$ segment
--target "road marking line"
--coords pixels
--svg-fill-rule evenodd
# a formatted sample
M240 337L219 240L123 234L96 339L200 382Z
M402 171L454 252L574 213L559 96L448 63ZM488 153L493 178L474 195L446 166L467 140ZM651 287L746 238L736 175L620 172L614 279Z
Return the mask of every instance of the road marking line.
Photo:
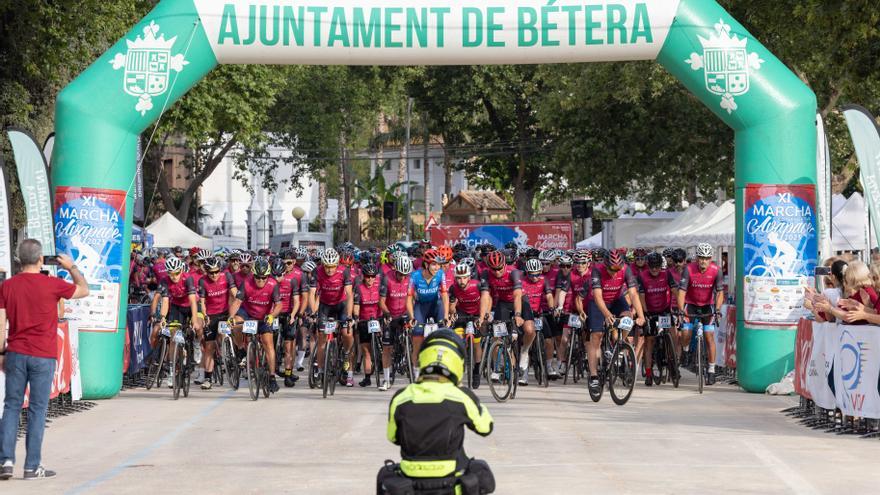
M800 475L789 465L758 442L745 440L741 442L748 447L759 459L765 463L767 467L795 493L802 494L818 495L820 492L807 480Z
M165 435L155 442L95 478L72 489L66 492L67 495L76 495L90 490L95 488L102 483L114 478L127 468L137 463L145 458L157 449L171 442L181 433L209 415L215 410L224 402L235 394L236 390L230 390L217 399L210 405L200 412Z

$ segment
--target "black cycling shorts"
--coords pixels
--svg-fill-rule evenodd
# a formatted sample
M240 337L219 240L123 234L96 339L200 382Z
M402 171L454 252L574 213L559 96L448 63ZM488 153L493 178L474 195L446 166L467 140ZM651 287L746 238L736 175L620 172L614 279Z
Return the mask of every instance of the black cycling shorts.
M369 344L371 341L371 336L369 332L368 323L369 320L357 321L356 331L361 344ZM379 319L376 320L380 322L380 328L384 326L382 321Z
M192 315L190 306L177 306L173 304L169 304L168 314L166 320L168 323L177 322L184 326L191 321Z
M208 315L209 320L209 324L205 327L204 337L206 341L212 341L216 340L219 335L219 322L227 320L227 313L222 313L220 314L212 315Z
M704 326L706 325L713 324L712 319L714 315L714 306L712 305L699 306L687 304L685 306L685 314L690 316L691 323L695 323L695 318L689 315L697 315L696 318L700 319Z
M278 318L281 336L284 341L291 341L295 340L296 334L295 318L291 321L292 320L289 313L280 314Z
M341 324L346 322L348 318L347 315L347 303L344 301L334 305L319 304L318 313L318 320L321 321L331 317Z
M390 346L394 344L395 339L403 332L404 324L404 317L400 316L392 319L390 323L391 324L383 325L382 344L386 346Z

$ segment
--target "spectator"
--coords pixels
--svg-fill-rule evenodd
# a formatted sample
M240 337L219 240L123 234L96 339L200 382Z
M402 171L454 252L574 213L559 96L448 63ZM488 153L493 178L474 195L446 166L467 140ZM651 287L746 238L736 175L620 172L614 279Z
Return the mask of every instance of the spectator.
M844 283L844 273L846 272L848 265L844 260L833 257L825 261L825 266L830 266L831 270L831 275L825 277L823 283L825 287L821 294L816 294L814 290L808 287L808 297L805 302L805 306L812 310L817 322L833 321L834 317L833 313L841 297L841 289Z
M880 304L880 300L874 288L870 270L863 262L855 260L849 263L844 274L844 283L841 298L837 306L846 313L842 314L837 310L833 311L836 317L848 323L857 325L880 322L880 318L877 314L877 309Z
M12 477L15 458L15 447L22 405L26 386L30 384L29 403L27 415L26 457L24 467L24 479L40 479L54 476L55 472L47 470L41 465L41 449L50 392L56 364L58 303L60 299L75 299L87 296L89 291L86 281L69 256L58 256L59 265L71 274L75 284L39 273L44 263L40 241L26 238L18 248L22 271L0 285L0 368L6 372L4 410L0 425L0 481ZM9 330L7 339L7 320Z

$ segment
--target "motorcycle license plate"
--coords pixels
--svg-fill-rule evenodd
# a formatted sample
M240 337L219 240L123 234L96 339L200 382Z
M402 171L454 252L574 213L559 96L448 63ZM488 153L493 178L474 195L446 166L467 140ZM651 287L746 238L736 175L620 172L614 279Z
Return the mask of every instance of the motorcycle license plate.
M337 322L333 321L331 322L326 322L323 329L325 334L330 334L334 333L337 327Z
M258 322L255 320L248 320L243 323L243 333L247 334L252 335L256 334L258 329Z
M439 329L437 324L426 324L424 327L424 337L426 337L435 332Z
M370 334L379 333L381 330L379 322L375 320L370 320L368 323L368 330Z
M468 335L473 335L475 332L475 330L473 322L468 322L466 326L465 333Z
M576 315L572 314L569 318L568 322L568 326L572 328L578 329L582 326L580 317Z
M507 325L503 322L498 322L493 325L493 333L495 337L504 337L508 335Z
M220 321L218 325L218 331L223 335L230 335L231 331L227 322L223 321Z
M161 332L161 334L167 337L169 337L171 336L170 329L167 327L162 327Z
M542 318L539 318L535 319L534 323L536 331L542 331L543 329L543 322Z
M658 327L662 329L667 329L671 328L671 320L670 316L660 316L658 319Z

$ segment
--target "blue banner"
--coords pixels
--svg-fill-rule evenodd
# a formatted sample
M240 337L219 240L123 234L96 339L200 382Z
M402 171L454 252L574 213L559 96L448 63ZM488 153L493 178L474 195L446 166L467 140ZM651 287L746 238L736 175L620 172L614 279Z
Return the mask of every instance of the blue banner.
M147 305L130 305L127 311L127 326L129 334L130 346L130 358L128 372L130 376L145 368L146 364L146 359L151 350L149 342L150 333L149 316L150 307Z

